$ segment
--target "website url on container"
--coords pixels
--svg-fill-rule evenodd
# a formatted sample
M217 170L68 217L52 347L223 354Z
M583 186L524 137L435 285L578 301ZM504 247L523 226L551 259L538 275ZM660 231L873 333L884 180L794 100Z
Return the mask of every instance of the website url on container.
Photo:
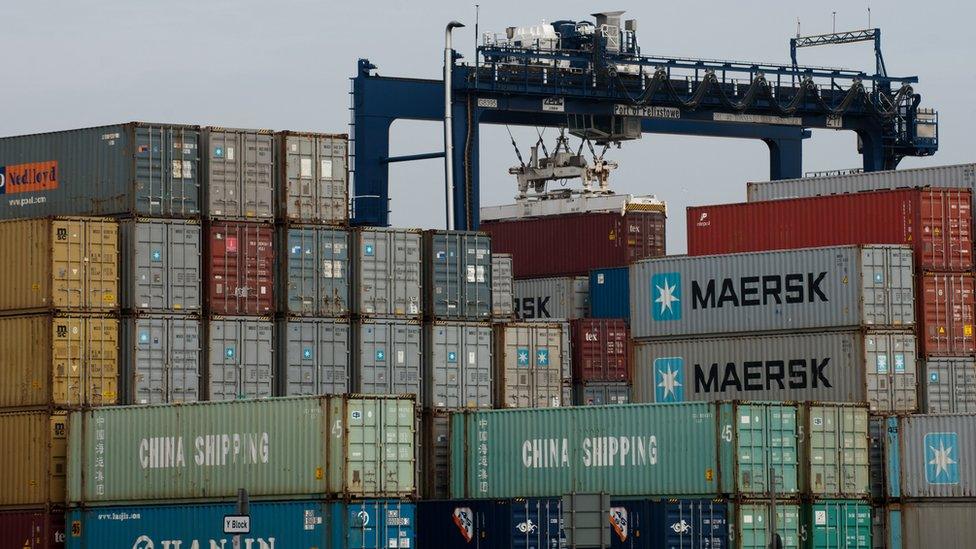
M141 519L141 513L114 512L112 513L104 513L98 514L98 520L111 520L120 521L133 520L137 520Z
M9 199L8 202L9 205L15 207L19 207L46 203L46 197L40 196L42 197L30 197L15 199Z

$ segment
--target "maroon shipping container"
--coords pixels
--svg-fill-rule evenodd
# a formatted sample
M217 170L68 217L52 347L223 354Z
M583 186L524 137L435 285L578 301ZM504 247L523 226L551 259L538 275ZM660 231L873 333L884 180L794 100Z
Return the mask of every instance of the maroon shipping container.
M630 381L629 357L629 333L626 322L621 319L602 319L582 318L571 321L573 380L577 383Z
M274 227L266 224L242 222L214 222L208 229L207 298L210 312L217 315L265 315L273 312Z
M917 282L919 317L919 337L921 349L925 356L960 356L971 355L976 349L973 329L976 304L974 275L967 273L928 273L920 276Z
M666 214L661 211L628 210L624 215L614 212L598 212L501 221L482 222L479 229L492 235L492 252L511 254L513 258L513 274L515 278L527 278L588 275L591 269L624 266L639 260L665 255L665 234Z
M34 510L6 511L0 512L0 549L63 549L65 544L65 519L63 510L56 511Z
M967 189L945 189L926 188L861 193L711 206L689 207L687 213L688 255L704 255L857 244L907 244L915 246L917 270L964 272L972 269L972 230L971 191Z

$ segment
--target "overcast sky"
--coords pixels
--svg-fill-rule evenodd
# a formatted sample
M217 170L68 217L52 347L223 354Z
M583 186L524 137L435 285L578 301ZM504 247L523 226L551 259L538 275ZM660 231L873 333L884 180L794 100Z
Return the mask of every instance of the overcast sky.
M457 48L471 60L474 47L474 4L456 1L383 2L364 0L353 2L269 0L67 1L4 0L0 9L5 80L0 90L0 136L138 120L333 132L348 132L349 82L359 57L368 57L384 75L440 78L444 25L452 18L470 24L456 33ZM625 9L627 18L637 18L639 42L645 54L782 62L789 60L788 42L799 16L804 35L831 31L831 11L837 10L837 30L867 27L867 1L616 2L608 4L573 1L525 2L482 0L480 30L502 32L505 27L534 24L544 19L586 19L596 10ZM919 75L923 105L939 109L941 149L935 157L903 160L901 167L974 162L976 52L971 32L976 9L970 1L872 2L872 25L882 27L885 58L890 75ZM683 253L685 206L745 200L745 181L768 179L768 150L760 141L648 135L607 155L621 164L613 179L617 192L657 195L669 204L669 253ZM443 226L442 160L395 164L391 170L392 222L400 226ZM504 126L483 126L481 148L482 204L510 203L516 182L506 171L516 160ZM859 167L854 133L821 130L804 144L804 171ZM397 122L392 129L392 155L441 150L441 129L437 123ZM873 69L872 47L865 44L801 50L800 63ZM533 128L513 129L525 154L536 136Z

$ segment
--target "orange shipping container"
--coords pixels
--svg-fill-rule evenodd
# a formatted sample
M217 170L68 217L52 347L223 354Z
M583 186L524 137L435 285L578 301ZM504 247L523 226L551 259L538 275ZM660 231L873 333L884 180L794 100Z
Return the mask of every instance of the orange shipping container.
M0 412L0 438L4 443L4 450L0 452L0 508L19 508L43 506L47 504L62 505L65 500L66 468L67 418L66 414L53 414L41 411Z
M0 257L4 262L0 287L0 311L11 312L45 311L49 310L107 312L118 308L118 223L112 219L98 218L69 218L65 217L8 221L0 223Z
M49 406L64 407L116 404L118 399L118 320L106 316L83 315L36 314L0 318L0 408Z
M926 273L919 278L917 288L919 295L918 303L919 340L924 356L971 356L976 350L976 335L973 330L976 319L976 280L971 273Z

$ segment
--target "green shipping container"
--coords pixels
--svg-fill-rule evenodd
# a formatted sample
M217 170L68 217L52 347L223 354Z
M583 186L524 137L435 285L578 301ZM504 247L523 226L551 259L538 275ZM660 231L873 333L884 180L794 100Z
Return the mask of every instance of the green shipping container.
M397 497L414 495L414 399L405 397L374 397L357 395L289 398L149 406L105 407L72 414L69 433L68 500L70 504L96 505L148 501L165 502L236 497L239 488L245 488L254 499L282 499L320 497Z
M730 536L732 542L731 546L737 549L767 549L770 545L772 530L771 518L773 505L768 501L749 501L730 505L731 512L735 525ZM785 502L777 501L775 505L776 523L775 529L781 537L783 549L801 549L802 537L802 527L800 513L800 506L794 502Z
M807 549L872 549L872 531L871 506L867 501L853 500L819 500L804 506L804 526Z
M451 414L451 493L453 498L553 497L569 493L606 493L616 496L646 495L673 496L765 493L770 462L777 478L777 489L788 495L797 491L796 406L760 403L643 404L563 408L466 411Z
M801 406L800 413L801 464L800 477L802 492L818 498L860 498L870 496L868 410L866 406L850 404L823 404L818 403Z

